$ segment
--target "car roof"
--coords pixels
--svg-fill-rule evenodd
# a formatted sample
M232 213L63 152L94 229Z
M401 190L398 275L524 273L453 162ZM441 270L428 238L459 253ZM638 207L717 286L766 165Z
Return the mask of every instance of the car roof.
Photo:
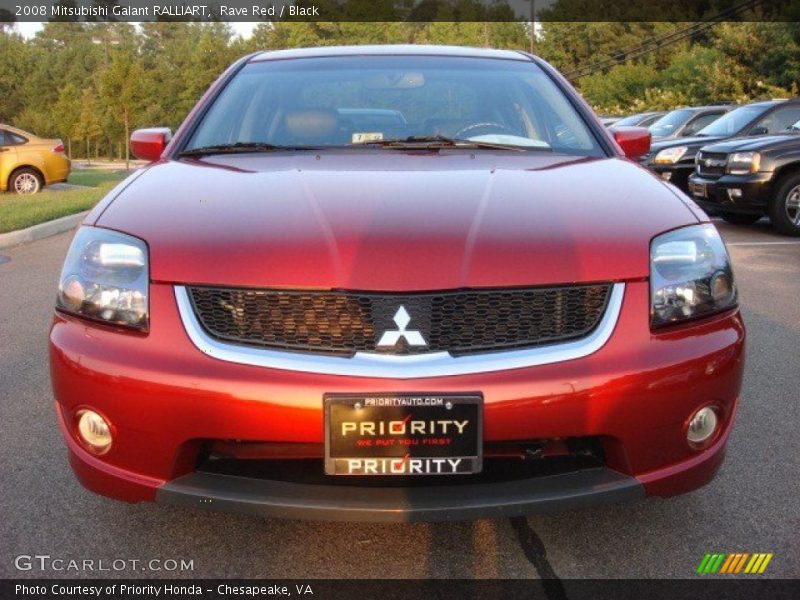
M531 56L519 51L455 46L435 45L367 45L302 48L262 52L251 58L251 62L305 58L355 56L445 56L475 58L488 58L523 61L531 61Z
M800 102L800 98L791 98L789 99L777 99L761 101L753 102L741 106L773 106L784 103L796 103Z
M732 104L714 104L716 105L693 106L687 106L677 107L666 112L666 113L678 111L689 111L698 112L707 110L722 109L726 109L730 110L738 107L738 105Z

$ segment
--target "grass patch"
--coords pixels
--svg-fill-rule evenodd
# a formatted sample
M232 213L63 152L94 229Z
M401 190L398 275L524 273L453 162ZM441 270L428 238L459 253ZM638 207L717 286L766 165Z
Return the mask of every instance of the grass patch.
M23 229L44 222L90 209L114 186L115 182L106 182L97 187L68 191L61 191L45 192L34 195L0 194L0 233Z
M72 171L68 179L68 183L81 186L95 187L108 182L115 182L120 181L126 177L128 173L124 171L120 172L98 169L82 169Z
M47 191L32 195L19 195L10 193L0 194L0 234L25 228L51 220L85 211L91 208L120 181L126 177L128 173L91 169L74 170L67 181L71 184L86 186L88 188L65 191Z

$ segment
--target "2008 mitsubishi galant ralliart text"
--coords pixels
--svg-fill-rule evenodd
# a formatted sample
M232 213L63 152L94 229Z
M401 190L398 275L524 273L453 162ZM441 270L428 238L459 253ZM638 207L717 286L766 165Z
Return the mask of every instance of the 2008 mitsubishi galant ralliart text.
M49 346L56 407L72 467L84 487L128 502L149 501L290 518L417 521L506 516L687 492L711 481L722 462L740 394L745 338L729 256L715 228L691 200L632 160L649 150L648 130L622 127L611 135L566 80L541 59L520 52L432 46L362 47L275 51L248 56L233 64L209 90L173 137L167 129L138 129L130 139L135 154L152 162L119 185L92 211L74 237L61 276Z

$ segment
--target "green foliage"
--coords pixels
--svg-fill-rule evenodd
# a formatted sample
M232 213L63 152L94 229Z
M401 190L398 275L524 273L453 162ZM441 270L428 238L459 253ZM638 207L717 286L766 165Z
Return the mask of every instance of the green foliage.
M580 89L589 102L601 112L611 114L622 114L627 112L626 106L633 100L642 98L648 90L658 86L659 80L659 73L653 66L633 63L616 66L607 72L585 77L580 80Z
M25 78L32 65L32 58L30 49L19 35L4 29L0 31L0 79L0 122L6 122L23 111L26 105L21 83Z
M700 35L630 59L620 64L580 78L575 82L579 90L599 113L621 114L650 110L666 110L685 105L700 105L723 101L742 103L765 98L788 97L797 93L797 82L800 78L800 30L797 23L721 23ZM687 23L594 23L545 23L537 49L540 55L566 73L611 58L618 58L656 37L687 29ZM558 4L576 9L583 5L580 0Z
M753 22L751 23L722 23L714 31L715 45L728 59L732 60L754 76L754 80L743 82L745 94L762 94L767 87L789 89L800 80L800 26L796 23L781 23Z
M0 119L42 135L62 138L73 154L100 154L118 157L126 155L128 131L141 126L177 127L212 82L239 56L260 50L352 44L429 43L528 50L529 44L527 23L482 21L489 12L505 10L502 5L480 4L470 0L418 3L413 17L438 21L396 21L409 15L411 5L403 2L387 3L386 22L358 22L360 12L372 10L373 0L352 0L345 5L351 22L296 22L260 23L249 40L236 37L227 23L146 22L136 27L128 23L48 22L32 40L25 40L8 27L0 28ZM535 51L566 74L607 59L624 59L622 64L579 78L573 83L599 112L620 113L723 101L743 102L766 97L783 97L796 94L800 73L800 29L796 22L722 23L695 37L635 57L630 51L654 39L687 28L687 23L653 22L548 22L542 24ZM609 18L622 4L611 0L559 0L556 13L575 20L600 9ZM719 11L728 0L709 0L696 15L687 0L663 4L658 10L678 11L678 17L699 19ZM313 4L332 0L304 1L300 4Z
M623 51L632 49L655 38L673 33L686 26L685 23L638 22L634 23L608 22L547 22L542 25L541 38L536 46L537 53L550 62L557 68L567 74L577 69L609 59L622 57ZM646 54L635 62L649 64L657 68L662 68L668 64L675 53L689 46L689 41L683 41L677 44Z
M86 88L82 91L81 102L81 108L77 122L74 123L71 129L72 133L71 137L79 141L84 141L86 146L86 156L91 157L90 151L91 143L96 140L103 132L101 121L101 114L98 108L95 93L93 88Z

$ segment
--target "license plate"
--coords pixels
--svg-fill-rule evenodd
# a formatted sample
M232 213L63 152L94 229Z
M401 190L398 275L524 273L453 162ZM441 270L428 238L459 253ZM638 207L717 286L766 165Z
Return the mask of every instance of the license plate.
M707 189L706 184L701 184L694 183L692 186L692 191L694 195L703 198L707 198Z
M324 399L325 451L325 473L330 475L379 476L452 475L479 473L482 468L482 424L483 400L480 394L446 395L428 395L422 394L388 395L326 395Z

